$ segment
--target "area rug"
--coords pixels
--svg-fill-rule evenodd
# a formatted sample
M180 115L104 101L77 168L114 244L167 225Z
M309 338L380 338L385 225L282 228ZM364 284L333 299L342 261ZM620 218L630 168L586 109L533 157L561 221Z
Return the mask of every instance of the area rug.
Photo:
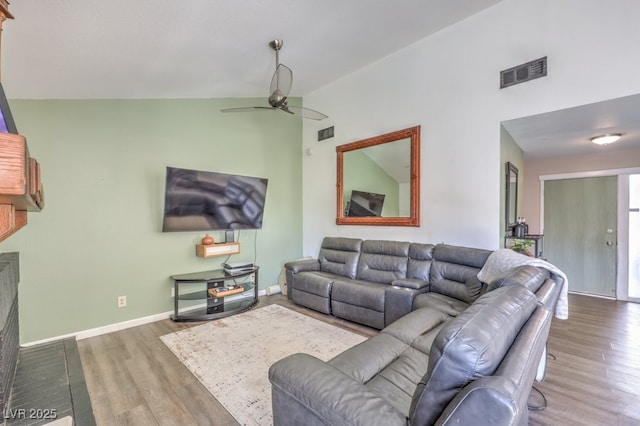
M325 361L367 339L362 336L309 317L278 305L264 307L162 336L161 340L229 412L241 425L272 425L271 394L268 370L273 363L291 354L301 352L311 354Z

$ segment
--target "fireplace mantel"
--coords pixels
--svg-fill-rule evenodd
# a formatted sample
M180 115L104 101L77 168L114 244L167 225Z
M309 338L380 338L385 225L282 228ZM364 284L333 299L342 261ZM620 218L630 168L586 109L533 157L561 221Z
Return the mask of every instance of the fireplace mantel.
M43 189L40 174L40 165L35 159L30 157L26 140L23 136L9 133L0 133L0 241L5 239L27 224L27 211L40 211L44 206Z

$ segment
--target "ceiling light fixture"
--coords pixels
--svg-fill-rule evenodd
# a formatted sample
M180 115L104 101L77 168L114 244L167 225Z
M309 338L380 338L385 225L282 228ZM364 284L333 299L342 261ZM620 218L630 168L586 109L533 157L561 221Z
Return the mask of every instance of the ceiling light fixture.
M610 134L605 134L594 137L591 138L591 141L596 144L601 145L607 145L615 142L621 138L622 134L620 133L614 133Z

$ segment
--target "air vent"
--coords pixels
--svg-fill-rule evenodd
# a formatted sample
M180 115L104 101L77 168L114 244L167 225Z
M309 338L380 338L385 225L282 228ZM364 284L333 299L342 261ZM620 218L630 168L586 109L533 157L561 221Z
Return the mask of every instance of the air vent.
M518 84L547 75L547 56L539 59L525 63L509 69L500 72L500 89Z
M318 141L321 141L330 138L334 137L334 126L332 126L318 131Z

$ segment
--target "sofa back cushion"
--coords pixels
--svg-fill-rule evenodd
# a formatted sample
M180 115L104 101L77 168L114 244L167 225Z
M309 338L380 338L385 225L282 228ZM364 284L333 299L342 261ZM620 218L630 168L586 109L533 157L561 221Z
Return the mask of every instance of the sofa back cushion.
M501 287L518 284L524 286L533 292L537 292L542 285L550 276L550 272L545 269L530 265L525 265L523 266L519 266L506 270L491 282L488 285L487 291L491 291Z
M480 377L492 375L500 364L520 331L539 304L534 294L522 286L506 286L484 294L479 298L466 310L447 324L437 335L431 349L427 372L418 384L411 403L409 416L411 425L434 424L444 409L460 390L472 381Z
M389 284L396 279L406 278L409 249L410 243L406 242L377 240L367 240L362 243L361 253L357 270L357 278L363 280Z
M407 278L418 279L425 281L429 281L434 249L436 247L432 244L411 243L409 247L409 256L407 272Z
M356 276L358 261L362 244L362 240L356 239L337 237L325 237L320 250L318 258L320 265L320 270L326 272L354 279Z
M452 297L470 304L481 295L483 284L478 280L477 275L492 251L480 249L439 244L435 246L430 273L430 291Z

